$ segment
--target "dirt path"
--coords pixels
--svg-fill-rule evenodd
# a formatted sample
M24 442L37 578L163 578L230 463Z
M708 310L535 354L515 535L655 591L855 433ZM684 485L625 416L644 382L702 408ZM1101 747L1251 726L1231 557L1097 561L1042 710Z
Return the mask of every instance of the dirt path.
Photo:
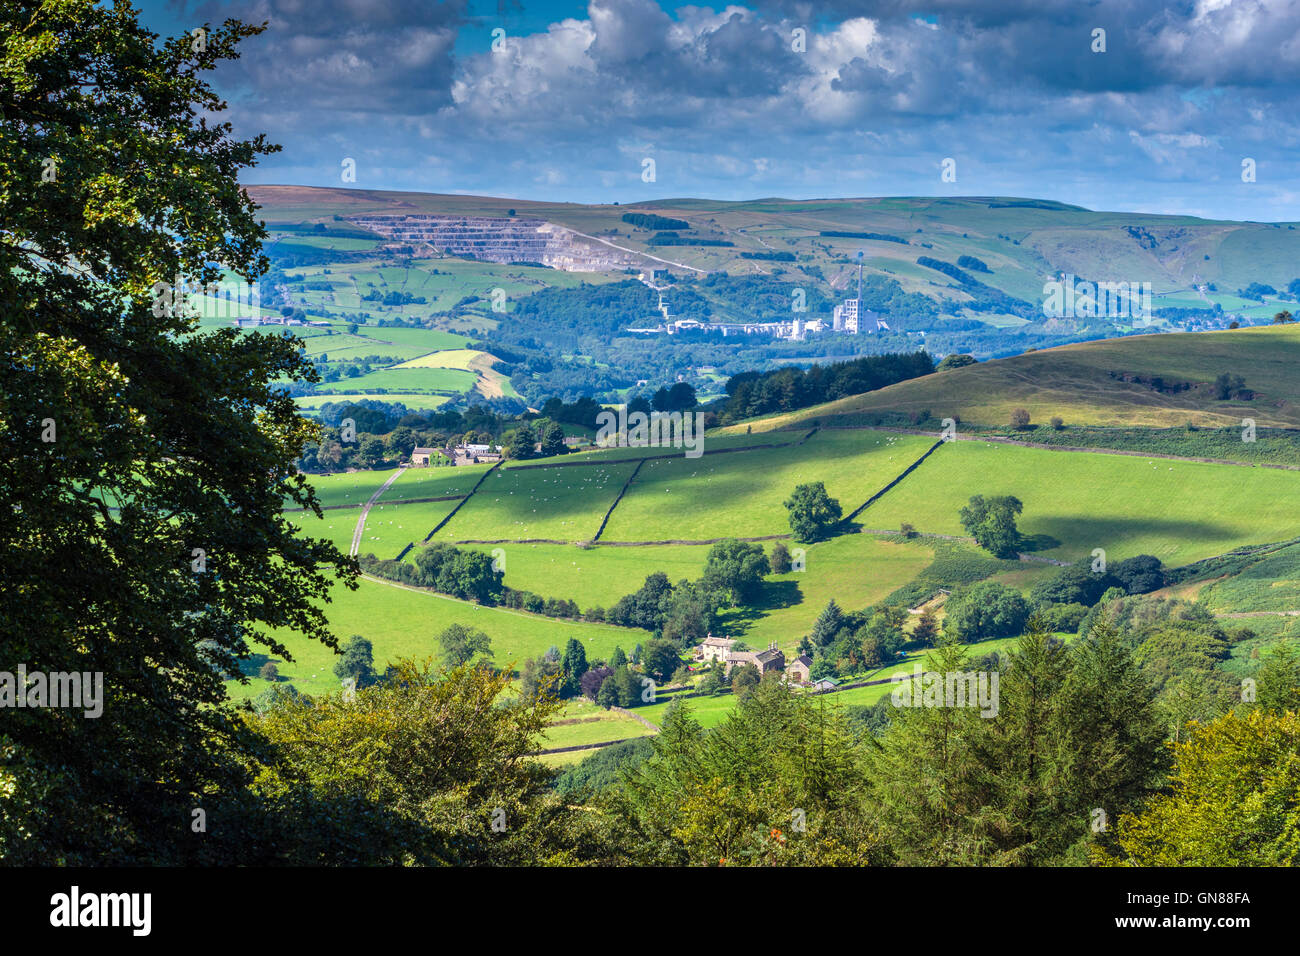
M402 466L374 493L367 503L363 506L356 525L349 552L350 556L357 556L365 526L367 516L371 508L382 495L392 484L406 470L406 466Z
M608 240L571 230L574 234L606 245L619 250L666 264L693 271L705 275L707 271L686 264L664 259L650 254L618 245Z

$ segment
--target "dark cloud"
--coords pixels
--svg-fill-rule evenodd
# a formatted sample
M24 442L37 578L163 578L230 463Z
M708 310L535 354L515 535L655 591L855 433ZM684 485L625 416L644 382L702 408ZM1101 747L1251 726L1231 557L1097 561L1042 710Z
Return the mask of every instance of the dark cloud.
M861 2L780 0L666 10L653 0L596 0L552 16L546 28L512 29L503 48L490 51L486 23L464 2L434 3L397 0L247 0L190 8L215 20L234 14L272 24L221 77L241 133L265 130L287 147L256 174L263 180L337 184L340 156L358 159L358 185L594 200L681 196L988 193L1041 195L1089 205L1279 218L1288 216L1297 166L1300 11L1297 5L1244 0L1199 0L1170 7L1155 0L978 0ZM1260 161L1260 181L1246 188L1237 175L1245 155ZM937 167L948 156L958 161L958 184L941 184ZM656 158L658 182L641 182L641 159ZM1096 29L1105 30L1105 53L1092 50ZM794 50L794 29L806 30L806 49Z

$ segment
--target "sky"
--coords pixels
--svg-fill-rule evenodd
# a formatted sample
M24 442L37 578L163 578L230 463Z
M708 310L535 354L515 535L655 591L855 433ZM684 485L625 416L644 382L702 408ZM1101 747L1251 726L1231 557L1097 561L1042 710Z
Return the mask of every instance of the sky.
M1300 1L1250 0L883 0L767 0L712 6L637 0L446 0L137 0L145 25L167 36L232 17L270 25L212 77L240 137L264 132L284 149L245 174L244 181L485 195L587 203L696 197L715 199L998 195L1054 199L1090 208L1267 221L1300 221ZM355 183L342 179L348 159L355 162Z

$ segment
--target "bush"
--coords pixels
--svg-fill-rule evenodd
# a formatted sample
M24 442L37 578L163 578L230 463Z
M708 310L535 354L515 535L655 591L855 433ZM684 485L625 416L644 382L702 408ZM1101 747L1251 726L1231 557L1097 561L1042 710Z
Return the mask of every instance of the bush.
M1018 635L1022 632L1030 613L1030 605L1019 593L995 582L982 582L955 594L947 601L944 627L945 633L953 633L966 643Z
M1011 427L1020 430L1027 429L1031 421L1029 412L1023 408L1016 408L1011 412L1010 423Z

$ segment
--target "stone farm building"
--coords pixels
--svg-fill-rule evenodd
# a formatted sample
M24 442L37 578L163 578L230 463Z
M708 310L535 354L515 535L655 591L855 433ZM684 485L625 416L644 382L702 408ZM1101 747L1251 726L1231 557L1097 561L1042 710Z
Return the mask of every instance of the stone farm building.
M422 447L416 446L412 452L411 461L414 466L426 467L430 465L433 456L439 454L438 449L431 447Z
M799 683L808 683L810 679L810 672L813 661L808 655L800 655L787 663L785 670L787 678L791 681Z
M728 671L737 666L753 663L761 676L771 672L779 672L784 670L785 664L785 658L783 652L777 649L776 643L772 642L766 650L755 652L750 651L740 652L728 652L725 658Z
M710 634L701 644L696 646L696 659L706 662L718 660L725 661L736 641L732 639L720 637L715 637Z

